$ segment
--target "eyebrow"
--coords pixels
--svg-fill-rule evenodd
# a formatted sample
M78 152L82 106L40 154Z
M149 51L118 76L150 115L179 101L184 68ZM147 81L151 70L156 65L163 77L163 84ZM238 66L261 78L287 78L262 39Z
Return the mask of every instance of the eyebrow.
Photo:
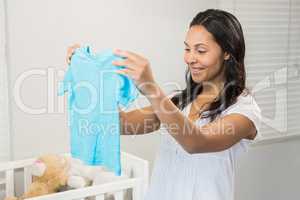
M193 46L197 47L198 46L208 46L203 43L197 43ZM188 43L184 41L184 43L186 46L190 46L187 44Z

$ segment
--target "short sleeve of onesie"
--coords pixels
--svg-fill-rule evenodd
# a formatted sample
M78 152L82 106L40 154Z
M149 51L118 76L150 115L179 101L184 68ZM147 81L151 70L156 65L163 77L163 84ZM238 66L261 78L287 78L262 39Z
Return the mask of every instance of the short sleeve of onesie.
M129 79L125 76L121 74L119 74L118 78L120 83L119 94L117 98L118 98L118 104L124 107L124 108L128 107L129 104L137 98L138 94L138 92L134 84L132 79Z

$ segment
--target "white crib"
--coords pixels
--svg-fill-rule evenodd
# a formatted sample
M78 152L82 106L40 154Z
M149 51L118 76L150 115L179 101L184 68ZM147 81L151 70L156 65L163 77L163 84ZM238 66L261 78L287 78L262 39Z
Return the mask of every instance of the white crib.
M29 200L82 200L88 197L93 197L97 200L105 200L105 194L109 193L113 195L114 200L124 200L124 194L129 188L132 192L132 200L142 200L144 196L146 190L148 186L149 170L149 166L148 161L142 159L131 154L125 152L121 152L121 156L122 174L126 174L130 178L117 181L100 185L97 185L75 190L70 190L49 195L25 199ZM5 185L5 190L6 196L15 196L15 169L24 169L24 190L27 190L28 186L31 182L31 176L29 173L29 167L37 158L33 158L31 159L22 160L0 163L0 173L4 173L4 177L2 181L0 178L0 184Z

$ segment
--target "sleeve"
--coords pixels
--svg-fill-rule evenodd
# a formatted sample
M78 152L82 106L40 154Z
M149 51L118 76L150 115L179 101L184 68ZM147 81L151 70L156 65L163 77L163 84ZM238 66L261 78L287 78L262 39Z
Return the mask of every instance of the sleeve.
M226 115L231 114L240 114L246 117L253 122L254 125L256 129L257 133L255 140L263 138L262 137L260 131L262 118L261 113L261 111L254 98L249 94L247 96L243 97L243 96L238 99L237 103L236 103L229 107L226 113Z
M124 107L125 108L127 108L131 102L133 102L138 96L138 91L132 79L128 78L128 77L121 74L116 75L118 76L120 85L119 86L119 90L117 98L118 100L118 104Z

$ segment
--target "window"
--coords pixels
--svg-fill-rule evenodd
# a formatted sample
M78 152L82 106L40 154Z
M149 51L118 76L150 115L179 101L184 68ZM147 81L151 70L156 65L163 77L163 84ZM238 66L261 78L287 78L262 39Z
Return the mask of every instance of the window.
M299 121L300 117L300 0L256 0L230 1L220 0L218 3L219 8L232 12L240 21L243 27L246 43L246 56L247 84L254 95L263 113L263 122L261 132L264 138L268 139L273 138L281 138L287 136L293 136L300 135L300 125Z

